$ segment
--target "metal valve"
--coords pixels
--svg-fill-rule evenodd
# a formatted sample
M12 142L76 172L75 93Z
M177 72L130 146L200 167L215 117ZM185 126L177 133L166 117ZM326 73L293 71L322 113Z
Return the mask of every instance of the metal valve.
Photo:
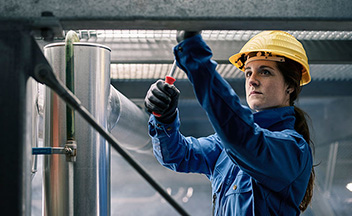
M75 140L68 140L64 147L40 147L32 148L32 155L36 155L45 154L47 155L52 154L65 154L66 156L66 161L69 162L74 162L76 161L77 149L77 144Z
M66 156L66 161L69 162L75 162L76 160L77 148L77 144L75 140L68 140L64 148L64 149Z

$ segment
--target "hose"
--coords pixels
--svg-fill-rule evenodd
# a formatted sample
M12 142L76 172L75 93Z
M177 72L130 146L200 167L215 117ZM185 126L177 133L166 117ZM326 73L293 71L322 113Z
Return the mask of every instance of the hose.
M69 31L66 36L65 41L65 50L66 72L66 85L69 90L73 93L74 93L74 50L73 43L75 42L79 42L79 39L75 31ZM67 132L67 141L71 140L72 141L76 140L75 139L75 115L74 111L71 107L67 105L66 108L66 120L67 128L66 126Z

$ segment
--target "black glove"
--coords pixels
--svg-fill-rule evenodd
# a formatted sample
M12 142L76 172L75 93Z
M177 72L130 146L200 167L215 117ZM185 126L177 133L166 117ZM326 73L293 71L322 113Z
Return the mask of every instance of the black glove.
M192 37L196 35L201 34L201 31L187 31L181 30L183 31L177 31L177 34L176 39L178 43L188 38Z
M148 112L153 113L161 114L160 117L155 116L157 120L163 123L167 124L172 123L175 119L177 114L176 109L178 104L178 100L180 92L174 85L167 84L164 80L158 80L156 83L152 84L147 93L145 99L145 107Z

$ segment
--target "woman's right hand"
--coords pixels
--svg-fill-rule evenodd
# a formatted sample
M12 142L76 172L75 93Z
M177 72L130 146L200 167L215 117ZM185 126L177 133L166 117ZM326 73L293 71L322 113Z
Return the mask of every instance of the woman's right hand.
M160 117L155 116L156 119L162 123L168 124L174 122L176 115L176 109L178 105L178 100L180 92L174 85L171 85L162 80L158 80L157 82L151 85L146 95L144 104L147 111L151 113L157 113L161 115Z

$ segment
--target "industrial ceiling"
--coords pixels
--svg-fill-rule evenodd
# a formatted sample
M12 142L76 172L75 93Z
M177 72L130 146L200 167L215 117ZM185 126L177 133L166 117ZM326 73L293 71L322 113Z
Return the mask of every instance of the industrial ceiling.
M195 0L191 1L151 0L142 0L68 1L42 1L38 0L28 1L11 0L0 2L0 16L1 30L12 28L31 31L41 46L48 44L44 39L51 39L55 42L62 41L65 33L69 30L74 30L80 35L81 41L103 44L111 48L111 72L112 84L122 93L142 107L145 94L151 83L163 78L169 72L173 59L172 49L176 44L176 30L203 30L202 35L214 53L214 58L219 64L217 69L241 97L244 97L243 75L228 62L228 57L239 50L244 43L261 30L276 29L288 31L300 40L306 49L312 74L312 82L303 88L301 98L298 104L311 116L316 148L317 179L315 195L312 206L304 215L352 215L352 193L345 186L352 181L352 128L350 112L352 105L352 6L351 0L334 1L278 0L250 1L228 0ZM155 193L117 154L113 152L112 165L112 215L177 215ZM211 210L210 186L205 177L197 175L175 174L161 167L150 154L133 153L146 167L192 215L204 215ZM195 99L190 85L182 71L178 70L176 74L176 85L181 91L179 106L182 124L181 130L185 135L204 136L211 134L213 130L205 115ZM34 194L34 203L39 202L40 194ZM33 212L41 211L34 207Z

